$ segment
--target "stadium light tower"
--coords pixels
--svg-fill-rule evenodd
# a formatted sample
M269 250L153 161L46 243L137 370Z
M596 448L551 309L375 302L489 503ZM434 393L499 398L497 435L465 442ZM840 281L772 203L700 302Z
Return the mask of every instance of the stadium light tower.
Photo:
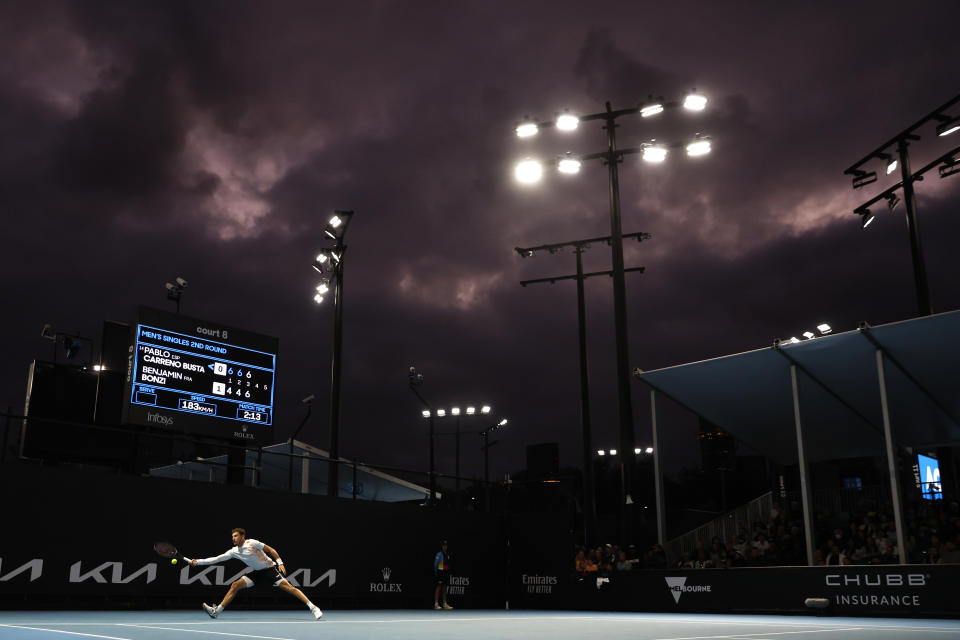
M350 210L335 210L328 219L323 231L325 236L334 242L334 246L320 251L314 261L313 268L323 276L315 291L314 300L317 304L321 304L332 283L334 287L334 335L331 371L331 402L328 477L328 496L338 496L340 404L342 335L344 257L347 247L344 241L346 232L354 212Z
M456 437L455 444L455 490L459 497L460 485L460 438L461 434L460 425L460 418L462 413L468 417L478 416L484 416L490 413L492 407L486 404L482 404L479 409L473 404L470 404L462 411L459 406L453 406L448 413L446 409L440 408L436 410L437 417L444 417L448 415L455 418L455 430L452 435ZM432 420L432 416L430 410L423 410L421 415ZM450 433L442 433L439 435L451 435Z
M637 147L617 149L615 133L618 119L627 116L643 122L669 109L681 108L689 112L703 112L707 103L706 97L693 90L683 101L666 101L652 96L645 102L637 106L616 110L606 101L605 111L581 116L565 113L558 117L556 121L538 122L528 119L518 125L516 131L519 138L533 138L543 128L556 127L560 132L569 133L576 130L583 121L600 120L606 132L607 147L604 151L578 156L564 156L558 165L567 174L578 172L580 165L568 161L601 160L608 168L615 330L616 368L619 405L620 449L626 451L634 449L633 410L631 396L624 265L619 178L618 166L627 154L641 154L646 163L663 163L671 149L684 148L688 157L698 157L708 154L711 149L711 139L698 133L690 140L666 145L648 141ZM631 485L631 466L620 461L621 496L621 542L626 543L626 505ZM534 184L543 176L542 164L532 156L516 166L516 177L522 184Z
M580 407L583 467L583 506L584 542L588 545L597 531L593 472L591 460L592 435L586 336L586 319L584 281L588 278L598 276L613 276L613 271L604 271L585 273L583 269L582 253L594 243L610 243L610 236L530 247L518 247L514 250L524 259L545 251L550 254L555 254L567 247L573 247L576 258L576 273L571 275L525 280L519 283L524 287L533 284L547 283L554 284L558 281L567 280L577 280L578 335L580 380ZM650 234L640 232L622 235L624 239L635 238L638 242L651 238ZM625 268L626 272L644 272L644 267Z
M960 130L960 117L957 113L960 95L957 95L886 142L846 169L843 174L852 176L853 188L857 189L877 181L877 171L869 171L864 167L879 160L887 175L899 168L902 181L857 208L853 212L861 217L861 225L864 229L875 220L875 215L870 211L870 207L881 200L886 200L891 213L901 200L895 193L901 189L909 236L917 302L918 316L925 316L933 313L916 212L916 200L913 183L923 180L922 175L934 167L940 166L940 176L944 177L960 171L960 147L955 148L915 173L911 172L909 149L910 142L922 139L917 132L928 123L936 123L935 130L937 137L945 137ZM951 166L957 166L957 171L951 171Z
M409 387L411 391L425 407L422 411L423 417L428 419L429 427L429 505L435 504L436 487L435 474L435 460L434 453L435 435L434 414L446 413L443 409L434 412L432 406L422 395L417 389L423 384L424 380L423 374L419 373L415 366L410 366L408 372L408 377Z

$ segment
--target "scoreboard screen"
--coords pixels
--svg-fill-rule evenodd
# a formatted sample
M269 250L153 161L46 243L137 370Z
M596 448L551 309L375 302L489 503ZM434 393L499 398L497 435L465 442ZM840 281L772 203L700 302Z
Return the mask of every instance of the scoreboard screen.
M218 324L139 306L132 328L133 334L128 356L125 406L127 423L175 431L217 436L231 439L260 440L267 437L274 422L275 379L278 341L274 338Z

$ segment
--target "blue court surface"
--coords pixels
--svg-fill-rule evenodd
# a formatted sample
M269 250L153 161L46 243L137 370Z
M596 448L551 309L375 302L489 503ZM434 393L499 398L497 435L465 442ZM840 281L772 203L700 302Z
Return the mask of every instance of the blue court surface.
M685 615L618 613L515 611L327 611L321 621L314 620L308 611L227 611L214 621L200 611L108 612L0 612L0 638L46 639L97 638L116 640L145 640L166 639L187 640L244 638L265 640L346 639L498 639L521 640L530 639L569 640L588 638L647 640L880 640L960 638L960 621L946 620L719 615Z

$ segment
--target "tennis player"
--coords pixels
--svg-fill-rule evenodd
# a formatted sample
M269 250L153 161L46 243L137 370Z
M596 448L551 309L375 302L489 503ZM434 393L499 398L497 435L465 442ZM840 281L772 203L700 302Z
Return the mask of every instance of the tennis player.
M254 570L232 583L228 591L219 605L213 607L203 602L203 608L211 618L216 618L229 604L240 590L256 586L261 587L275 586L293 595L306 605L318 621L322 618L322 611L308 599L302 591L291 584L285 579L286 569L282 560L276 550L260 541L247 537L244 528L234 528L230 535L235 546L222 554L214 557L188 560L191 565L207 565L219 563L231 559L240 560Z
M450 567L450 555L448 551L448 545L446 540L441 542L441 549L436 554L434 558L434 570L436 586L435 588L434 609L438 610L441 609L450 610L454 608L447 603L447 594L449 585ZM442 595L442 607L440 603Z

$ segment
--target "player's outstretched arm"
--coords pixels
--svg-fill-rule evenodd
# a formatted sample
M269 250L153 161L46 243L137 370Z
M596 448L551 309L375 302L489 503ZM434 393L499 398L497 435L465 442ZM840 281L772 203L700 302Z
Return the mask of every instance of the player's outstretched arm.
M275 562L278 568L282 575L286 576L286 569L283 562L280 557L277 551L268 545L264 544L263 549Z
M214 557L199 559L192 559L188 562L192 565L206 565L220 563L233 557L230 550Z

